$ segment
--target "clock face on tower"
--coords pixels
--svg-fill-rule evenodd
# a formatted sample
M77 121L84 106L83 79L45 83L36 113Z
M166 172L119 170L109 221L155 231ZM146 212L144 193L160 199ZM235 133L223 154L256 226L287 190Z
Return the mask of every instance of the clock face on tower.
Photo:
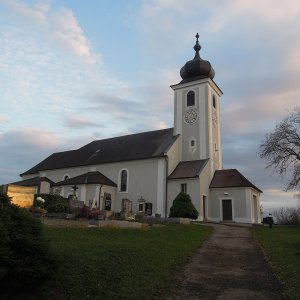
M198 116L196 110L192 109L189 110L185 113L184 118L185 123L190 124L194 124L196 121Z

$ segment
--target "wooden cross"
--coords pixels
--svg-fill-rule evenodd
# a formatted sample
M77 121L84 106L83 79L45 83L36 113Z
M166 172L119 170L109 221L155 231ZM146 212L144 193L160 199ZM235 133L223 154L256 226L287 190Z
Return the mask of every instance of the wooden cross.
M74 196L76 196L76 190L79 189L75 184L72 188L74 192Z

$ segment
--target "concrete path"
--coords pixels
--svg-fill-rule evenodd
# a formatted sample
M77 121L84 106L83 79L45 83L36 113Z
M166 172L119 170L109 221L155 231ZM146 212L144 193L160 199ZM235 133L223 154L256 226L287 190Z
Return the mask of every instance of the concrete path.
M265 260L260 248L253 238L249 228L213 224L214 232L210 237L184 267L183 273L176 287L171 296L167 297L167 300L190 299L213 299L230 300L239 299L248 300L253 299L266 300L287 299L282 296L282 290L281 285L268 264Z

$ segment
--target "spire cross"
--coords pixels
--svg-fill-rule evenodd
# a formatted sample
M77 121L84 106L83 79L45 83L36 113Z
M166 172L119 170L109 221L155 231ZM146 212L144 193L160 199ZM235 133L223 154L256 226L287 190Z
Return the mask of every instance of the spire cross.
M199 50L200 52L201 47L199 43L199 34L197 33L195 37L196 37L196 43L194 47L195 52L196 51L194 59L200 59Z

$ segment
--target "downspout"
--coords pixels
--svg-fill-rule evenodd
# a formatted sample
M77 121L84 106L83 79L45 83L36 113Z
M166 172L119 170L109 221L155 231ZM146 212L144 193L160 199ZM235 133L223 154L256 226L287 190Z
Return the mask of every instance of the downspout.
M101 196L101 192L103 185L104 184L100 184L99 197L99 211L100 209Z
M168 196L168 178L167 180L168 174L168 159L169 161L167 154L165 153L166 168L165 172L166 184L165 191L166 189L165 202L165 219L167 219L167 215L168 209L167 210Z

